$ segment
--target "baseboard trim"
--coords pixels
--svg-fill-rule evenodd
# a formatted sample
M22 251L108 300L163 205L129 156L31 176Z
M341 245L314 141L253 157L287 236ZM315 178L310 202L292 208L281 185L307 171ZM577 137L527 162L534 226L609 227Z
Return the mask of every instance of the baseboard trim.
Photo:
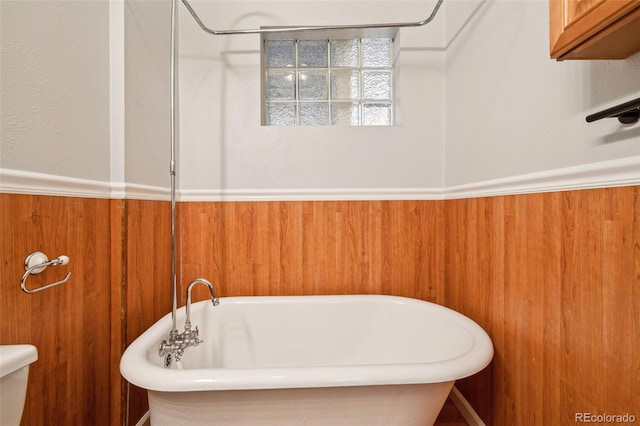
M150 413L151 412L147 411L136 424L136 426L148 426L150 423Z
M456 387L454 386L450 394L450 398L453 403L465 419L470 426L486 426L485 424L468 402Z
M176 200L181 202L204 201L285 201L396 200L441 200L562 191L640 185L640 156L631 157L509 177L440 188L352 188L298 189L240 189L202 190L186 189L177 191ZM170 200L170 188L118 182L112 183L16 170L0 168L0 192L8 193L98 198L154 200Z

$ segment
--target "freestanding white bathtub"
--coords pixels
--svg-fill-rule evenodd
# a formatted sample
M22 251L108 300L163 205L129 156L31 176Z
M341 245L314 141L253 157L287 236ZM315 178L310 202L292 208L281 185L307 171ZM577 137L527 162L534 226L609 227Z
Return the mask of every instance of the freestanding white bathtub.
M220 305L214 308L208 300L191 305L191 322L199 327L203 343L186 351L181 361L166 369L158 351L161 340L166 339L172 323L170 314L159 320L129 346L121 359L121 373L129 382L148 390L152 426L165 425L240 425L397 426L423 426L433 424L455 381L484 369L492 359L493 347L489 337L476 323L459 313L433 303L401 297L373 295L337 296L236 297L220 299ZM177 317L179 331L184 323L185 309L180 308Z

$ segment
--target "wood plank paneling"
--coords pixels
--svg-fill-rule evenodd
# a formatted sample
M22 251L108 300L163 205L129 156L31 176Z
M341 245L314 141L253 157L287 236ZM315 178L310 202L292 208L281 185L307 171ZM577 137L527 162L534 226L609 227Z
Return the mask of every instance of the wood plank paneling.
M640 325L640 188L632 187L444 201L396 201L213 203L179 203L180 304L184 301L185 284L199 276L213 280L219 295L388 293L441 302L473 318L491 334L496 352L493 363L481 373L457 384L488 425L537 425L574 423L575 412L635 414L639 418ZM40 349L40 360L32 367L24 424L122 424L125 387L116 368L125 346L171 308L170 281L170 206L167 202L108 200L1 194L2 272L0 286L0 344L32 342ZM72 279L68 284L31 296L18 289L25 256L35 249L53 256L69 254ZM132 389L129 422L136 422L146 409L145 391ZM29 280L32 286L44 284L67 270L59 266ZM207 297L200 289L195 298Z
M443 281L443 204L437 201L328 201L324 202L197 202L180 204L181 278L183 285L200 276L211 279L221 296L381 293L407 296L436 301L438 284ZM194 299L206 297L206 291L194 291Z
M108 424L110 416L111 342L110 329L110 201L78 198L0 194L0 239L2 245L0 291L0 344L32 343L38 348L39 360L31 365L23 425ZM71 258L68 265L49 268L39 275L29 277L28 285L33 288L62 278L68 271L72 272L71 279L65 284L34 294L27 294L21 291L19 281L24 272L23 263L27 255L36 250L42 251L51 258L64 254Z
M110 404L111 416L110 425L126 425L126 382L121 375L119 369L120 358L126 346L126 273L126 252L124 248L124 243L127 239L125 223L125 200L111 200L110 207L110 219L111 223L110 240L111 290L110 294L111 316L111 337L110 341L111 365L111 383Z
M127 325L125 342L129 344L152 324L171 310L171 256L170 203L166 202L139 200L126 200L126 302L126 311Z
M124 329L124 349L157 320L171 311L172 304L171 283L171 208L170 202L138 200L126 200L126 210L124 214L124 226L126 234L124 245L125 274L124 307L126 325ZM129 395L129 424L136 424L148 409L147 392L130 384Z
M127 387L119 372L120 357L126 346L149 326L171 310L170 203L155 201L115 200L0 194L1 217L0 225L2 274L0 284L0 344L33 343L39 350L39 359L31 368L23 425L110 425L125 424ZM72 259L69 265L46 269L41 275L29 277L29 287L36 287L61 278L70 270L73 275L68 283L30 296L20 290L19 281L24 271L23 264L25 256L35 250L41 250L51 257L66 254ZM146 411L146 391L131 389L129 424L135 424Z
M603 189L445 201L446 233L444 303L474 319L490 333L495 347L495 359L487 370L457 385L486 422L493 425L542 425L575 423L575 413L640 415L640 308L640 211L638 187Z

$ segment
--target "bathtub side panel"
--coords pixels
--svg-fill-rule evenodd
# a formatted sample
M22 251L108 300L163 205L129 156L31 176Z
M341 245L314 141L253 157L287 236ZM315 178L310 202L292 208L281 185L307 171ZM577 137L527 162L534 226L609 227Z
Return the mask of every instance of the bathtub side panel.
M152 426L192 426L206 424L221 426L298 426L302 424L310 426L387 426L413 426L433 424L452 387L454 382L431 384L324 388L253 390L193 392L164 392L148 391Z

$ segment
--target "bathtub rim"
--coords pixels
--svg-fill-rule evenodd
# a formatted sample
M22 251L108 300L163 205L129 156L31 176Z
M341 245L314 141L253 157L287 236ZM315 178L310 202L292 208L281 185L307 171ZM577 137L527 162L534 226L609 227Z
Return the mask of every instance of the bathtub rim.
M230 304L265 303L294 303L307 302L344 303L361 300L383 300L387 303L424 305L427 309L435 309L463 324L473 341L472 349L456 357L435 362L394 364L351 365L303 367L253 368L235 368L167 369L153 364L146 359L146 354L167 337L172 324L171 313L166 314L147 329L128 346L121 358L120 369L122 376L132 384L148 390L168 392L302 388L385 385L440 383L458 380L472 375L484 369L493 359L493 345L489 336L475 321L456 311L436 303L406 297L376 294L372 295L357 295L254 296L239 296L220 298L221 303ZM192 312L210 305L210 301L192 303ZM178 319L184 321L184 306L178 310Z

